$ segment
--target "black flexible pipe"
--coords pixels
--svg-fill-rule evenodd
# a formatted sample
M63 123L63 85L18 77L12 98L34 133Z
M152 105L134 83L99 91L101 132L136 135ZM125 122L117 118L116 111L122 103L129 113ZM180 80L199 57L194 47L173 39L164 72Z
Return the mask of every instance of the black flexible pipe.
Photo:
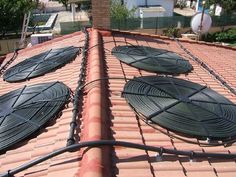
M16 49L14 52L13 56L0 68L0 76L1 76L10 64L16 59L18 55L18 51L22 49Z
M183 50L195 61L211 74L213 76L224 86L228 89L230 90L230 92L234 94L235 96L236 94L236 90L232 87L223 79L214 71L205 63L200 59L195 56L186 48L182 45L178 39L174 38L174 39L180 47Z
M89 48L89 34L86 28L84 28L83 31L85 35L85 43L82 50L82 60L80 72L79 78L77 83L78 83L77 87L75 91L74 99L73 104L73 110L72 120L70 124L70 128L69 135L67 141L67 146L69 146L75 143L75 140L74 133L77 126L77 120L79 109L78 111L79 103L79 96L82 96L82 91L85 86L84 83L86 75L87 54L89 50L90 50L100 45L100 43L93 46ZM114 44L114 41L106 41L108 42L103 42L102 44L106 43L110 43L113 42ZM116 42L122 43L126 43L128 42L122 41L117 41ZM128 44L132 45L131 43ZM96 81L98 81L97 79ZM95 82L94 80L93 82Z
M206 143L193 141L185 139L181 137L177 136L173 134L165 133L167 132L163 131L162 130L157 128L151 124L146 120L145 120L143 116L139 114L135 109L134 111L139 118L148 125L164 134L172 138L175 138L183 141L187 143L196 144L198 144L204 146L227 146L229 144L235 143L236 141L236 140L233 136L231 139L227 140L222 140L222 144L221 142L212 142ZM86 87L94 83L99 81L116 80L132 80L132 78L116 77L104 77L88 82L77 89L82 90Z
M230 159L234 159L236 158L236 154L231 154L209 153L202 153L191 151L181 151L173 149L167 149L160 147L148 146L140 144L125 142L121 141L105 140L99 140L101 141L82 142L78 144L69 145L71 144L69 143L67 144L68 146L57 150L43 157L41 157L25 164L21 166L7 172L3 174L0 174L0 177L8 177L18 173L33 166L51 158L61 154L65 152L73 152L85 147L89 147L112 146L121 146L130 148L134 148L144 150L157 152L161 154L165 153L166 154L189 156L191 158L213 158ZM78 98L78 95L81 90L81 89L90 84L99 80L103 80L112 79L110 78L103 78L99 79L83 85L82 82L79 88L79 85L76 90L76 98ZM76 126L76 116L74 117L73 115L73 120L71 123L71 128L70 135L73 139L74 134L74 130ZM83 56L85 56L88 49L83 51ZM76 107L73 111L75 116L76 114L77 109ZM81 74L79 78L83 78ZM125 79L123 78L115 78L118 79ZM79 101L77 100L76 99L75 103ZM87 46L88 48L88 44L84 44ZM12 60L11 58L9 61ZM80 83L80 81L77 82Z
M198 142L197 144L200 144L206 146L219 146L223 145L225 146L232 143L236 142L236 140L234 139L229 139L231 140L226 140L221 143L213 143L215 142L208 143ZM117 79L125 79L123 78L113 78L105 77L107 78L103 78L92 81L84 85L81 85L81 87L77 89L81 90L88 85L92 84L94 82L102 80ZM171 137L182 140L188 143L196 144L197 143L196 142L188 140L178 137L174 135L171 135ZM108 43L112 43L116 42L121 43L126 43L128 42L122 41L108 41L101 43L103 44ZM97 44L87 49L86 51L88 51L92 49L97 46L101 45L102 44ZM182 49L184 48L180 42L179 43L178 39L174 38L175 41L180 45ZM204 62L201 62L200 60L200 64L204 65L202 66L206 66L205 64L201 64ZM132 46L136 46L130 43L127 43ZM212 73L212 70L209 72ZM225 83L224 81L221 83ZM185 51L188 49L183 50ZM140 116L139 114L136 115ZM190 53L189 51L188 55ZM146 120L145 122L147 123ZM218 78L217 76L216 78Z
M88 86L96 82L100 81L115 80L133 80L130 78L116 77L104 77L102 78L96 79L85 84L80 87L80 89L83 89Z
M44 161L59 155L66 152L74 152L79 150L82 148L89 148L105 146L120 146L124 147L137 149L151 151L160 153L160 155L167 154L178 155L187 156L191 158L189 159L198 158L207 158L228 159L234 159L236 158L236 154L232 154L212 153L205 153L190 151L182 151L173 149L169 149L161 147L148 146L146 145L140 144L121 141L107 140L97 140L99 141L94 141L82 142L78 144L71 145L57 150L45 156L36 159L9 171L2 174L0 174L0 177L9 177L40 163Z
M128 44L134 47L137 45L134 45L131 43L124 41L107 41L102 43L103 44L112 43L123 43ZM102 45L99 43L87 49L87 51L88 51L94 48L94 47L98 47L96 46ZM108 49L107 48L107 50L108 50Z
M82 96L82 89L80 89L83 84L84 84L86 75L87 54L87 50L89 45L89 34L86 28L85 27L83 31L85 35L85 42L84 46L82 50L82 60L79 77L77 84L78 84L76 89L75 92L73 104L73 112L72 119L70 124L70 128L69 135L67 141L67 146L69 146L75 143L75 140L74 133L77 126L77 120L79 109L78 111L79 103L79 97Z
M174 138L185 142L188 143L199 145L203 147L203 146L206 147L223 146L227 147L226 146L228 145L236 142L236 139L230 138L232 139L226 140L222 140L222 142L218 142L210 141L208 144L207 142L205 143L203 142L190 140L180 136L173 134L172 134L168 132L168 133L164 131L160 128L158 128L154 125L148 121L139 113L135 110L134 111L139 118L146 124L151 127L168 136L171 138Z

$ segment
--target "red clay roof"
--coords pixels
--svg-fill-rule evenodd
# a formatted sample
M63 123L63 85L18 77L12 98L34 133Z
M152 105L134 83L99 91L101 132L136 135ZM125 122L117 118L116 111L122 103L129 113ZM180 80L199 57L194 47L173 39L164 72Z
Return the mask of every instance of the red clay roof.
M190 162L188 158L173 156L165 156L161 162L156 161L155 153L123 148L116 148L112 155L113 174L117 176L135 176L187 176L191 177L199 175L206 176L235 176L236 172L236 164L234 160L224 161L211 161L204 159L199 160L196 162ZM113 133L113 139L139 143L149 145L160 146L168 148L174 148L178 150L192 150L202 152L215 152L234 153L236 149L235 145L225 148L221 146L219 147L202 147L198 145L195 145L170 137L151 127L138 118L126 102L120 95L125 83L125 80L113 80L111 79L108 86L109 90L109 99L111 103L110 108L111 112L110 117L112 124L111 128ZM151 37L145 36L117 33L109 37L103 37L104 42L113 41L113 43L104 43L105 53L105 58L107 65L107 73L108 77L118 77L131 78L135 76L139 76L154 75L151 73L136 69L125 64L119 62L109 51L117 45L124 45L115 41L122 41L137 45L150 46L156 48L166 49L176 53L188 60L193 65L194 69L189 75L180 75L179 78L192 81L201 84L209 86L214 90L222 94L234 102L236 101L236 96L232 94L216 80L204 69L187 55L178 45L175 41L158 38L156 39ZM183 42L183 45L195 55L206 62L218 73L224 77L225 72L223 71L227 70L227 64L222 64L230 62L231 67L234 67L233 57L236 55L236 51L219 47L202 44L195 44ZM214 67L217 65L217 64L221 62L221 67ZM167 133L169 133L164 129L158 127ZM192 141L197 141L193 139Z
M114 78L132 78L136 76L154 75L151 73L137 69L120 62L111 53L112 48L118 45L122 45L128 42L135 45L141 45L170 50L190 61L194 68L190 74L177 76L180 78L208 86L226 97L236 104L236 96L223 86L208 72L197 63L191 59L191 57L180 48L176 41L155 36L116 32L90 30L90 48L88 56L87 73L86 83L105 77L110 77L109 81L97 81L85 88L84 99L84 104L78 130L81 141L108 139L120 140L148 145L159 146L181 150L192 150L202 152L236 153L236 144L226 147L221 146L215 147L204 147L197 144L191 144L181 140L168 136L169 132L162 128L156 126L159 130L153 128L137 117L133 111L121 95L126 79L111 79ZM198 159L194 162L190 162L188 157L165 155L161 161L156 160L156 153L142 150L138 150L121 147L107 148L108 147L100 148L82 149L78 152L66 153L51 159L22 172L15 176L67 176L100 177L104 176L133 177L175 176L192 177L198 176L219 177L234 177L236 173L236 164L234 160L218 160ZM5 153L0 155L0 173L11 169L36 158L47 154L52 151L65 146L69 132L69 128L72 115L72 103L70 103L67 109L63 110L62 116L55 121L57 122L46 128L37 136L29 140L21 143ZM232 87L236 87L236 83L233 76L236 68L236 60L235 62L236 51L218 46L207 44L192 43L181 41L182 45L203 61L220 76L226 80ZM10 84L0 80L0 95L28 84L40 83L50 81L59 81L63 82L74 91L77 85L81 60L81 54L73 62L68 64L60 69L41 77L35 78L25 82ZM51 48L64 47L70 45L79 46L83 46L84 35L81 33L76 33L71 35L56 39L29 49L21 50L17 59L10 65L12 66L28 57L38 54ZM197 139L187 139L197 142ZM6 61L11 57L8 54ZM124 43L117 42L124 41Z
M62 111L62 115L58 118L54 124L43 129L41 131L37 136L31 139L24 141L5 153L0 155L0 173L16 167L22 164L34 159L38 157L44 156L53 151L65 146L68 136L69 128L69 124L71 120L73 103L69 103L68 108ZM75 152L73 153L66 153L62 155L58 156L26 170L23 172L16 175L17 176L38 176L58 176L65 177L63 176L73 177L77 173L80 161L80 152ZM55 71L56 72L49 73L41 77L39 77L23 82L15 83L13 84L4 82L1 77L0 84L0 95L4 94L12 90L18 89L25 85L29 85L38 83L42 83L54 81L60 81L64 83L74 92L77 85L77 79L79 75L79 72L81 60L81 55L79 55L74 61ZM9 67L10 67L22 61L27 58L48 50L52 48L59 48L72 45L77 46L84 46L84 37L83 33L79 32L72 35L66 36L62 38L53 40L37 46L19 51L19 54L17 58ZM9 54L4 62L6 62L10 58L12 54Z

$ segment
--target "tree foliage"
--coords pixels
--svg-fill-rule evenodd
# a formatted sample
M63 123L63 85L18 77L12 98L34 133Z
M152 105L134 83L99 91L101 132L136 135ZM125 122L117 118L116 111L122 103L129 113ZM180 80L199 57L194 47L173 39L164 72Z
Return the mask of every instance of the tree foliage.
M234 12L236 12L236 0L208 0L206 1L208 6L209 6L214 4L216 8L217 3L218 4L223 8L225 14L230 14Z
M66 8L67 9L68 8L68 4L69 0L57 0L58 2L63 4Z
M118 0L112 0L111 3L111 15L112 19L116 20L117 21L123 21L127 19L127 18L131 18L133 17L135 12L137 8L135 8L135 7L130 10Z
M176 37L175 38L182 36L180 34L180 29L179 29L175 27L170 27L168 28L163 30L164 37L165 36L172 37Z
M230 29L223 32L219 33L216 34L216 41L223 42L236 42L236 29Z
M3 37L7 32L16 32L21 28L23 21L24 14L27 13L35 7L35 3L33 1L29 0L0 0L0 33Z
M236 29L233 28L223 31L210 34L212 33L208 33L205 37L204 35L204 39L203 37L204 41L211 42L219 42L234 43L236 42Z

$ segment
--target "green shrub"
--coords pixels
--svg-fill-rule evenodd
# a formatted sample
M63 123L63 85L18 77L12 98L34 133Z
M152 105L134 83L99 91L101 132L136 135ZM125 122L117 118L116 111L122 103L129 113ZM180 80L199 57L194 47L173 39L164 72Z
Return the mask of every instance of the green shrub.
M133 19L136 11L137 9L138 8L134 7L130 10L118 0L112 0L111 2L111 6L110 10L111 16L112 21L116 23L118 28L121 29L122 25L127 23L128 18L129 19Z
M218 33L216 35L216 41L221 42L230 42L228 43L236 41L236 29L230 29L224 32Z
M173 27L169 27L171 28L168 28L164 30L163 29L163 33L165 36L172 37L179 37L180 35L180 29Z
M136 10L138 9L136 8L135 7L130 10L124 5L119 1L115 0L113 0L111 4L111 18L119 21L126 20L128 18L133 18Z
M209 42L228 42L226 43L236 42L236 29L234 28L230 28L232 29L229 29L225 31L215 33L211 34L210 33L204 36L203 35L203 40Z

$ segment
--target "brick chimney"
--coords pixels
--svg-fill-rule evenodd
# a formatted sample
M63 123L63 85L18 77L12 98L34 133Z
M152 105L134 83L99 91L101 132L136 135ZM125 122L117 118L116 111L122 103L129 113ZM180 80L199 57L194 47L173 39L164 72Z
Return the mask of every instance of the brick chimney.
M96 28L110 29L110 0L92 0L92 13L93 23L93 27Z

